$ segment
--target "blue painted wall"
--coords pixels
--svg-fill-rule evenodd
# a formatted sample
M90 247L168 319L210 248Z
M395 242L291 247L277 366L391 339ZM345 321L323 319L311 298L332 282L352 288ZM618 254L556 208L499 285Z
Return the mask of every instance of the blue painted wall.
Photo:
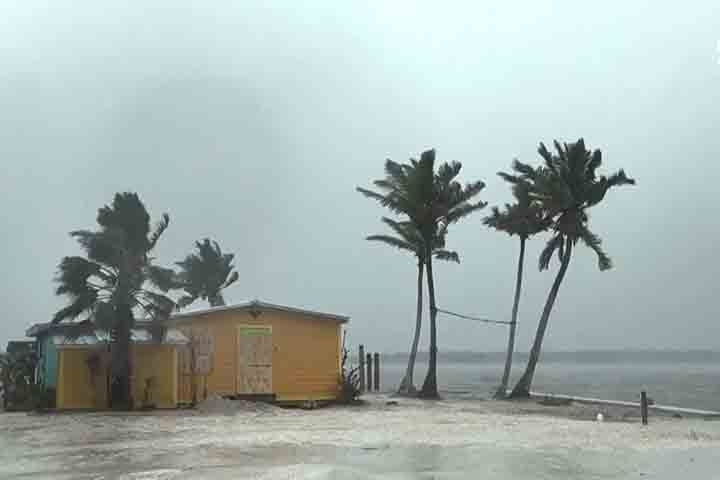
M57 380L57 350L51 335L44 335L40 341L41 352L40 365L40 380L42 385L46 388L56 388Z

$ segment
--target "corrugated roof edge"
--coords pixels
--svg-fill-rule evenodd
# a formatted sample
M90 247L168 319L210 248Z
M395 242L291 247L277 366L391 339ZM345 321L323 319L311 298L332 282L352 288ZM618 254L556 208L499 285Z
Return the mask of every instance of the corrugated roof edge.
M173 314L169 320L171 321L176 319L180 320L197 316L219 312L227 311L240 310L263 309L302 314L321 318L336 321L340 323L347 323L349 320L349 316L333 314L293 307L285 306L256 300L240 303L232 305L222 306Z

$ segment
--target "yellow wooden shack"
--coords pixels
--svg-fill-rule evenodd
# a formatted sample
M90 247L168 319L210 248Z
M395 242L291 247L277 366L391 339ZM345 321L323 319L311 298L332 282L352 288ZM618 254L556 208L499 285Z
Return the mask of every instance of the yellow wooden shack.
M338 398L341 354L342 325L348 321L348 317L256 301L245 303L183 313L172 316L168 322L170 326L179 330L188 338L188 345L179 351L178 388L178 400L183 403L201 400L211 394L241 398L261 398L282 403L334 400Z
M64 335L54 335L53 340L57 353L57 374L55 403L56 409L103 409L108 407L108 382L110 355L108 351L106 333L99 331L77 337L68 337ZM133 396L138 407L145 405L157 408L176 408L178 401L177 348L187 343L187 339L177 330L167 330L160 342L155 341L147 329L137 328L132 330L131 359L133 366L132 380Z

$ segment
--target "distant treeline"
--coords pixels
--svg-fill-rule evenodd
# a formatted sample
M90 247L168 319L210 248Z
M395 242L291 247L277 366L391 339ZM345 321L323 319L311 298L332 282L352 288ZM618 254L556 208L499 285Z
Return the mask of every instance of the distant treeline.
M656 363L660 362L683 363L720 363L720 351L704 350L693 350L689 351L675 350L588 350L586 351L569 351L543 352L542 357L543 362L582 363L622 363L633 362ZM505 352L487 352L453 351L451 352L438 352L439 359L448 362L504 362ZM385 362L406 362L408 355L404 353L387 353L382 355ZM524 352L516 352L513 356L514 360L520 362L527 362L528 354ZM418 360L427 360L427 352L418 352Z

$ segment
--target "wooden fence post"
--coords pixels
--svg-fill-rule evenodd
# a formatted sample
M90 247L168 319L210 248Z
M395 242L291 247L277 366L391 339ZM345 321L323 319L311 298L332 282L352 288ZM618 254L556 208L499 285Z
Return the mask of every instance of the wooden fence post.
M647 426L648 422L648 402L647 395L646 391L643 390L641 393L641 410L642 424Z
M366 383L367 391L370 392L372 391L372 367L373 361L371 353L366 353Z
M365 359L364 346L361 344L359 347L359 372L360 388L360 392L365 392Z
M378 352L374 352L374 389L376 392L380 390L380 356Z

